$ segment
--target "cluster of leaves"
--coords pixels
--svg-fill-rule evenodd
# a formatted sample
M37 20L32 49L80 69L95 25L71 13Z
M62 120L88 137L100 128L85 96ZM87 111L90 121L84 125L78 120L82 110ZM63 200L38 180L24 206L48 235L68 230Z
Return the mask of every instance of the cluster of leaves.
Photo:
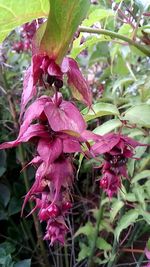
M122 128L123 133L147 145L150 141L149 135L150 121L150 92L149 88L150 76L149 58L135 45L130 46L126 40L118 38L124 35L135 43L140 43L146 49L150 42L150 27L148 20L150 14L148 1L117 1L95 1L90 7L87 18L83 22L78 36L74 39L70 53L71 57L76 58L87 76L94 95L94 104L91 110L83 109L82 113L90 128L95 133L102 135ZM128 250L129 258L125 258L124 266L127 266L127 262L133 262L132 254L140 249L142 254L135 254L139 266L144 259L144 251L150 229L150 208L149 204L150 194L150 164L149 148L140 147L136 149L135 159L131 159L128 163L129 180L123 181L122 187L117 196L111 199L104 197L101 203L102 216L98 231L94 261L99 266L115 266L118 262L122 262L124 253ZM24 220L20 215L22 198L25 194L24 177L23 173L20 174L20 150L14 150L0 153L0 224L4 229L0 236L0 266L29 267L33 258L33 263L43 264L42 259L38 257L39 253L39 247L35 245L36 237L34 226L31 219ZM71 262L72 266L86 266L87 258L90 257L93 244L93 238L99 215L99 208L98 203L101 196L97 182L101 175L100 170L92 168L98 163L93 160L83 160L82 155L77 155L76 160L78 171L78 179L75 186L75 205L68 219L73 230L68 238L65 256L62 248L53 248L54 260L47 245L47 251L50 255L50 260L65 266ZM1 141L13 139L17 133L19 105L22 83L22 73L29 63L30 56L26 53L16 54L11 49L11 44L17 37L18 32L12 32L3 47L3 60L0 67L1 109ZM0 40L2 41L11 30L24 23L40 17L47 17L49 10L49 1L24 1L24 8L18 3L10 8L10 1L0 0L3 10L0 22ZM92 26L96 29L101 28L105 30L98 35L82 32L83 28ZM32 153L32 147L24 147L25 157L27 161ZM31 183L35 171L30 167L27 174ZM67 86L63 91L68 98ZM4 19L7 15L9 22L7 25ZM79 249L75 251L74 247L79 244ZM118 34L117 40L112 33Z

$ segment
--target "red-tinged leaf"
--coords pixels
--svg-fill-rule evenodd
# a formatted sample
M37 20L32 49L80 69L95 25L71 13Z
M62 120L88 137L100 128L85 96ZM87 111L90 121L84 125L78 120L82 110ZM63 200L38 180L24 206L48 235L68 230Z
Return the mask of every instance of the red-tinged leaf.
M33 125L29 126L29 127L26 131L22 133L20 129L20 133L17 139L13 141L9 142L6 142L0 145L0 149L5 149L17 146L18 145L23 142L27 142L34 137L39 137L48 138L49 136L47 132L45 131L45 127L42 125L37 124Z
M45 106L44 111L46 115L50 125L53 131L71 131L75 132L80 133L86 129L86 125L84 120L78 109L71 103L67 101L62 100L62 101L59 106L53 103L47 103ZM57 120L57 124L56 122Z
M134 139L127 136L121 135L123 136L121 136L124 141L129 145L134 148L136 148L138 146L147 146L147 144L142 144L139 142L135 140Z
M33 120L34 120L40 117L40 114L41 116L44 109L45 104L50 101L52 100L50 98L46 96L43 96L39 98L30 105L26 111L24 115L24 120L22 125L21 126L19 136L21 136L27 129Z
M55 192L55 193L54 197L53 202L55 202L59 195L59 194L61 187L67 188L72 185L73 179L73 167L70 158L66 158L64 159L60 159L56 161L49 166L49 175L54 184Z
M101 137L101 140L93 145L92 148L92 149L95 155L96 154L102 154L108 152L118 143L120 139L120 135L116 135L112 133L113 134L104 135L106 136Z
M21 114L20 116L21 118L24 111L24 109L26 105L32 97L36 95L36 88L33 83L33 77L32 66L28 68L25 74L24 78L23 87L23 91L21 101Z
M92 132L88 130L86 130L82 132L82 138L86 140L87 141L91 141L89 140L95 141L99 141L104 137L102 137L99 135L95 134Z
M90 88L87 81L86 81L78 67L77 62L73 59L65 57L62 63L62 72L67 73L68 79L68 83L71 89L72 89L72 93L73 97L85 103L86 105L91 106L92 102L92 96Z
M70 153L81 152L82 150L81 151L81 146L79 142L76 140L74 140L70 138L63 140L63 152L66 153Z
M49 0L50 4L50 11L47 23L46 30L44 29L45 25L41 27L43 27L43 29L36 40L38 44L34 44L37 48L40 43L40 48L39 53L43 54L44 53L45 53L54 59L58 63L60 63L67 52L69 48L70 43L72 40L73 36L77 29L79 25L85 17L90 6L90 1L88 0L53 0ZM41 43L40 41L39 43L38 39L42 39ZM44 36L43 34L44 31Z

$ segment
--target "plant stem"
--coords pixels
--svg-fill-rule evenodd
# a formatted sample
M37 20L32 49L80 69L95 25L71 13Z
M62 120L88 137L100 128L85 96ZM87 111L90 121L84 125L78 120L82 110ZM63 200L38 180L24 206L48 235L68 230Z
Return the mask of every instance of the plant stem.
M93 267L94 263L93 259L94 257L95 249L96 245L99 232L99 228L101 220L102 220L103 214L103 208L101 204L105 194L104 193L103 191L102 194L102 195L100 199L99 206L99 211L96 224L95 232L93 238L93 242L91 250L91 254L90 254L88 263L88 267Z
M135 47L142 52L147 56L150 57L150 49L146 48L145 45L142 45L133 40L129 38L124 35L118 33L103 29L98 29L87 27L79 27L79 31L82 32L97 34L101 34L111 37L113 40L114 38L122 40L126 42Z
M64 247L65 257L65 267L69 267L68 254L67 244L66 243Z

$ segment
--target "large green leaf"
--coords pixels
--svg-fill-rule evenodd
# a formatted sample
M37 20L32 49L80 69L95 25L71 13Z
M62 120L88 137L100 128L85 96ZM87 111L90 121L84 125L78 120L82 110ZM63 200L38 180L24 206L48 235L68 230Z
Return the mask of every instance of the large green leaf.
M139 215L138 211L136 209L132 209L128 211L122 216L122 217L117 226L114 233L116 239L119 240L120 235L122 231L128 227L133 223L135 223L135 222Z
M137 174L132 178L131 183L133 183L137 182L142 179L145 178L146 178L150 177L150 170L143 170L143 171Z
M87 222L86 224L78 229L74 236L75 237L81 234L83 234L87 236L89 236L93 235L95 229L92 224L91 222Z
M98 22L99 21L104 20L102 19L107 19L109 17L114 16L114 12L110 9L104 9L98 8L96 9L89 14L88 18L83 21L82 26L88 26L88 27L93 25L93 24Z
M30 267L31 265L31 259L28 259L20 261L13 266L15 267Z
M49 15L46 29L43 37L41 42L40 49L41 52L45 52L52 57L55 58L58 63L59 63L67 52L71 41L79 25L85 17L90 6L90 1L88 0L53 0L49 0L50 2L50 11Z
M4 207L6 207L10 199L10 191L8 187L4 184L0 183L0 203L3 204Z
M111 250L112 246L104 239L100 237L97 238L96 247L99 248L101 250L103 250L107 251Z
M123 119L127 120L131 123L146 127L150 128L150 105L148 104L141 104L134 106L129 109L126 111L124 116Z
M92 131L97 134L102 135L106 134L116 129L117 128L122 126L122 124L120 120L118 119L114 119L110 120L97 127Z
M101 102L94 104L90 110L88 112L88 108L86 108L82 111L82 115L83 114L86 121L89 121L96 118L107 115L119 115L119 112L116 106L115 105Z
M110 218L112 222L113 222L116 216L121 209L124 205L123 201L119 200L115 201L112 205L110 213Z
M111 39L110 37L103 35L99 36L93 36L89 38L83 43L80 44L78 41L80 40L76 39L73 43L73 47L71 51L71 57L75 58L77 57L79 53L81 53L84 49L89 48L100 42L104 42L108 41L108 43Z
M40 17L47 17L49 12L49 1L47 0L31 0L33 1L25 0L0 0L0 42L2 42L13 29L27 22Z

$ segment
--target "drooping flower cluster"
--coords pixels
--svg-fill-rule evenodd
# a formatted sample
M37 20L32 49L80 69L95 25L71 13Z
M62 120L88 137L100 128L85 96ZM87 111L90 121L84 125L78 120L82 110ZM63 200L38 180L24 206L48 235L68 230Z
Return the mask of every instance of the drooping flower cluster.
M18 138L14 141L4 143L0 145L0 149L10 148L18 145L23 142L33 142L36 147L36 152L34 157L29 164L34 164L37 168L35 177L35 181L24 199L23 209L29 198L35 202L35 208L31 211L38 210L39 221L47 221L46 233L44 238L51 241L52 245L56 240L64 244L64 237L68 229L65 223L64 217L67 211L71 208L70 191L74 178L73 153L82 152L82 142L87 142L88 139L99 139L96 135L86 130L86 124L82 116L76 106L69 101L65 101L59 91L63 86L64 75L67 75L67 83L74 97L89 106L92 104L92 95L88 84L81 73L75 60L65 57L58 66L57 57L53 55L49 56L44 52L42 53L36 46L36 41L32 42L32 61L31 65L26 72L24 77L23 90L21 101L21 111L20 118L21 124ZM30 42L37 28L35 22L24 24L21 38L27 37L25 41ZM54 97L42 96L37 99L37 91L40 86L50 90L54 93ZM25 50L22 42L18 48L18 52ZM32 99L32 104L28 104ZM33 103L33 96L35 100Z
M100 180L100 187L103 188L110 198L116 193L121 186L121 177L125 177L128 178L127 169L126 162L127 164L128 159L133 157L134 153L134 149L138 146L141 146L142 144L131 138L126 136L119 133L111 133L103 136L98 142L93 145L92 149L92 153L97 156L101 154L105 155L104 156L104 161L101 167L102 171L102 177Z
M83 118L76 106L68 101L63 100L61 93L56 93L53 98L45 96L38 98L27 108L24 114L23 120L18 137L15 141L4 143L0 145L0 149L10 148L18 145L22 142L30 141L36 144L36 154L30 164L34 164L37 168L35 179L35 181L25 198L23 207L29 199L34 200L36 204L34 210L38 209L38 214L40 221L47 221L47 229L45 239L51 240L51 244L57 240L64 244L64 236L67 231L67 227L64 220L64 216L68 210L72 206L69 193L74 177L74 171L72 159L72 153L78 152L82 152L81 143L87 140L87 135L92 136L86 129L86 125Z

